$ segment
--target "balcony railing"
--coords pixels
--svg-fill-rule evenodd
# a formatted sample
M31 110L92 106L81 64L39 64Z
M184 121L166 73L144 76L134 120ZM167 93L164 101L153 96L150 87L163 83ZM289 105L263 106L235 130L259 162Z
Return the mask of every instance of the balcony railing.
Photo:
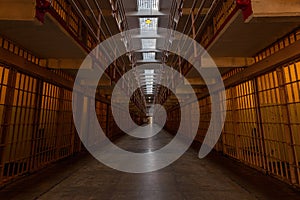
M95 17L94 10L90 10L92 16L87 18L84 14L84 6L79 3L77 5L73 5L70 1L62 0L53 0L50 9L48 10L50 14L56 18L60 23L87 51L89 51L94 48L99 42L99 41L104 40L115 34L110 31L109 25L105 21L100 8L98 8L101 16L100 22L104 24L110 35L110 36L104 33L104 30L102 30L102 25L99 24L98 16ZM120 30L121 31L128 29L128 26L125 19L125 12L124 7L121 1L112 2L112 11L111 15L115 18L117 23ZM86 5L90 8L90 5Z
M226 24L231 18L238 10L239 8L236 2L236 0L230 0L226 1L223 1L212 6L209 11L208 16L204 22L203 20L203 25L205 24L206 26L201 26L206 28L203 29L198 31L198 36L201 30L202 35L202 39L200 40L200 44L205 47L208 47L213 40L219 32L223 29Z
M42 59L39 58L33 54L33 53L26 49L15 44L15 43L8 39L0 35L0 48L4 49L11 52L12 53L21 57L22 57L28 61L35 64L40 65L42 62L43 64Z
M278 40L260 52L255 55L255 62L258 62L265 59L270 56L283 49L289 46L299 40L300 40L300 27L288 34L282 38Z

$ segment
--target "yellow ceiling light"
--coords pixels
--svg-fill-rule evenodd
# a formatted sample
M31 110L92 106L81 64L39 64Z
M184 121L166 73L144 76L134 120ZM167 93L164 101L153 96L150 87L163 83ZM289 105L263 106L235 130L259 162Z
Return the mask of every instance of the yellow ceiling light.
M150 23L151 25L152 21L151 19L147 19L146 18L145 23L149 25Z

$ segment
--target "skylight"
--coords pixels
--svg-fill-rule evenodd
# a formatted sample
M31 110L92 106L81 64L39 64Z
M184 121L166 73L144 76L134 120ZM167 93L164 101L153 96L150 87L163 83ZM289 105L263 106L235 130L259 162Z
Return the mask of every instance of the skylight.
M139 18L140 26L141 31L157 31L158 23L158 18Z
M145 75L154 75L154 69L145 69L144 72Z
M143 74L145 78L145 90L146 94L153 94L154 85L153 87L154 81L154 70L149 69L145 69L147 70L144 70L144 74Z
M153 84L154 82L154 76L153 75L151 76L145 76L145 80L144 78L146 84Z
M156 47L156 39L142 39L142 48L145 49L155 49Z
M147 53L143 53L143 60L155 60L155 52L145 52Z
M145 92L148 94L153 94L153 90L154 88L153 84L151 85L146 85L145 88Z
M137 6L139 11L142 10L158 10L159 0L138 0L137 2Z

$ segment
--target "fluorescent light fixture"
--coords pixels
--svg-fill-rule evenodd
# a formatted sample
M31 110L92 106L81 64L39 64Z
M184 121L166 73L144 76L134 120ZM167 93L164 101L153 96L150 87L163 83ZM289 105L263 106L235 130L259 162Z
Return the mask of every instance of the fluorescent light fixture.
M158 10L159 8L158 9L159 5L159 0L138 0L137 2L137 6L139 11L142 10Z

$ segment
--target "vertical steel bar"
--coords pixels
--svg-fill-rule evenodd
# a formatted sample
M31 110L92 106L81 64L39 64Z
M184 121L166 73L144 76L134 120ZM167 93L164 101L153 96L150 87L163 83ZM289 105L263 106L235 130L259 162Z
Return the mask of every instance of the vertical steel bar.
M281 67L277 69L278 79L280 90L280 96L282 104L282 111L287 124L285 127L285 138L287 143L288 151L288 155L290 170L290 180L293 185L297 182L298 176L296 168L296 158L297 156L295 146L295 142L292 133L291 122L290 115L290 111L288 105L288 99L289 99L286 87L286 81L285 83L286 77L285 79L286 74L284 72L282 67ZM289 75L291 78L290 70L290 66L288 67L289 71Z
M5 97L4 102L4 107L1 124L1 132L2 134L0 144L3 144L4 146L0 148L0 164L4 167L2 168L6 167L4 166L7 160L6 161L5 151L8 147L8 143L7 140L10 130L10 124L12 115L13 105L13 99L15 90L16 78L16 73L13 69L9 69L8 74L7 85ZM4 169L2 169L1 172L0 176L1 178L4 174Z

